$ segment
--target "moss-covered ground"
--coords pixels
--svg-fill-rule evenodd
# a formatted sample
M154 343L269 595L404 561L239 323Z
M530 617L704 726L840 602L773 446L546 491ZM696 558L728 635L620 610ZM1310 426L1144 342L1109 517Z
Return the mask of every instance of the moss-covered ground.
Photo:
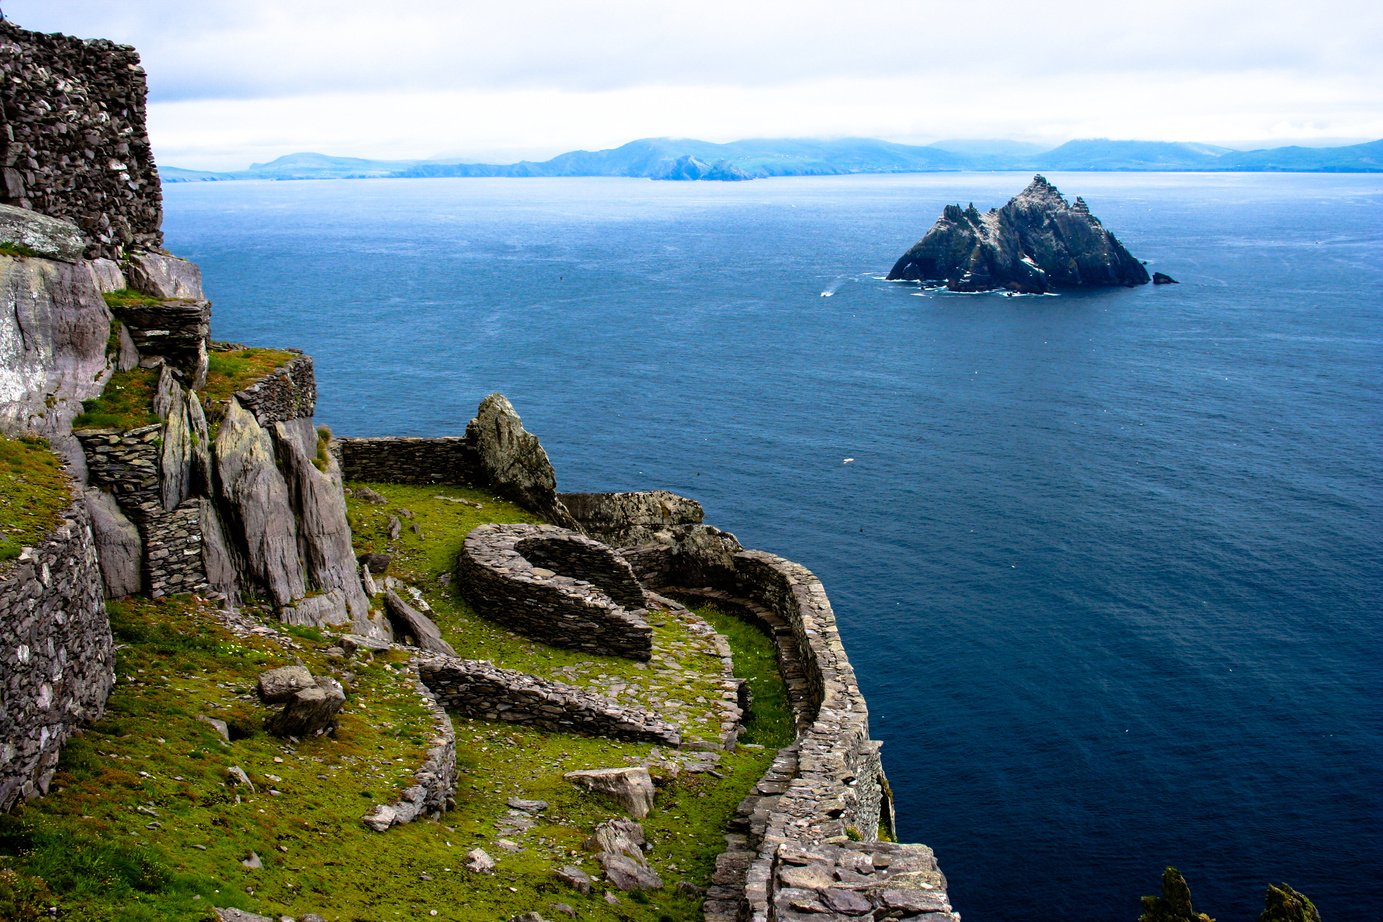
M285 638L233 634L197 600L185 599L112 603L120 677L106 718L67 745L50 796L0 820L0 919L50 918L49 906L64 920L202 920L211 906L232 905L275 916L318 912L330 920L505 920L528 910L563 919L553 904L568 903L582 920L700 920L700 900L675 884L707 885L732 811L793 733L769 638L711 610L702 612L729 633L737 667L755 685L755 718L736 752L723 753L713 772L659 770L655 810L643 821L651 865L667 883L661 890L607 899L604 883L585 896L555 880L554 869L573 864L598 877L600 869L583 843L599 823L619 815L618 807L563 780L570 770L657 761L653 746L540 732L510 725L454 718L458 752L457 806L442 816L375 834L359 821L372 805L393 800L419 764L432 734L429 715L412 692L400 654L367 660L335 657L330 634L298 628ZM530 521L528 514L487 494L453 487L377 486L383 505L349 499L359 550L394 554L390 573L422 589L444 634L459 653L590 687L651 708L682 725L689 739L714 736L709 705L719 677L719 659L704 655L704 640L674 613L654 613L656 659L648 664L591 658L526 640L477 617L442 579L466 531L484 521ZM342 680L350 696L337 735L295 743L279 741L260 728L267 713L252 693L261 670L295 661ZM502 831L510 797L545 800L549 805L526 831ZM465 870L466 851L483 847L498 863L491 876ZM252 794L226 783L229 766L243 767L257 787ZM228 721L234 742L224 743L202 715ZM397 540L387 538L392 515L405 526ZM257 870L241 864L253 851L263 862Z
M152 409L159 378L158 368L138 368L114 372L101 393L83 402L83 412L72 422L75 430L108 429L127 430L161 422ZM297 355L289 351L254 347L210 352L206 384L198 393L213 422L224 414L223 405L237 392L261 379ZM113 326L108 352L118 347L118 321Z
M60 459L50 451L46 441L37 437L16 438L0 435L0 563L16 558L25 546L33 545L58 524L61 511L71 502L70 480L62 469Z
M159 374L157 369L137 368L113 372L100 395L83 401L83 412L73 420L73 430L107 429L128 430L161 422L153 410L153 403L158 383Z
M297 354L289 351L254 347L224 351L210 351L208 358L208 368L206 384L199 394L204 403L228 401L232 395L266 376L276 369L295 358Z

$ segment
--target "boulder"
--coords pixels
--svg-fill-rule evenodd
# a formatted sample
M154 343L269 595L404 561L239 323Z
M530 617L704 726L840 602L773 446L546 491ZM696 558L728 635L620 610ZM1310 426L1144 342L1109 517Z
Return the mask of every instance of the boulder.
M335 727L337 714L345 702L344 690L336 680L326 677L319 677L314 687L300 690L290 698L284 708L268 720L268 727L273 734L280 737L293 737L301 739L331 732Z
M233 514L230 532L238 538L237 544L243 549L248 576L264 590L275 605L286 605L305 594L303 565L299 555L295 520L289 501L289 489L277 465L271 437L233 397L216 439L214 452L220 492L226 506Z
M82 259L86 243L84 235L75 224L34 211L9 205L0 204L0 243L12 243L36 256L74 264Z
M319 595L305 597L293 605L283 607L279 613L281 621L286 624L304 626L322 627L346 624L351 622L351 617L348 611L344 593L337 588Z
M1152 276L1152 282L1154 285L1179 284L1177 280L1161 272L1154 272Z
M491 487L520 505L544 516L554 523L566 527L576 527L576 523L557 498L555 473L547 454L536 436L526 431L512 404L501 394L495 393L486 397L479 406L476 417L467 425L465 436L475 453L482 472Z
M165 254L142 251L130 253L125 269L129 287L148 296L161 299L204 300L200 268L193 262Z
M187 399L182 388L175 379L169 367L165 364L160 370L160 379L154 405L155 412L165 419L160 452L160 482L162 503L165 511L171 511L191 496L194 479L192 427L188 415Z
M393 808L387 805L376 805L362 817L362 822L373 831L384 832L394 825L397 818L396 813Z
M239 593L238 568L225 532L224 525L215 504L210 498L200 497L199 502L199 522L202 538L202 560L207 582L212 591L221 595L232 605L238 603Z
M96 488L88 488L84 494L89 515L106 597L119 598L141 592L143 584L142 578L143 544L137 527L124 514L111 494Z
M642 819L650 813L654 799L654 785L646 767L634 766L567 772L564 778L586 789L611 797L633 818Z
M1082 198L1069 205L1056 188L1040 175L1003 207L981 215L973 204L964 209L958 204L947 205L941 216L923 238L898 260L888 275L889 280L944 281L949 290L970 292L996 290L1038 294L1068 287L1127 286L1146 284L1150 279L1144 266L1092 215Z
M315 680L307 668L300 665L292 665L266 671L259 676L257 686L258 693L262 701L272 704L286 702L298 692L315 686Z
M559 881L583 894L590 894L592 887L592 879L589 874L573 866L563 866L554 873Z
M214 908L213 912L217 922L277 922L274 918L265 916L234 908Z
M357 556L357 562L368 569L373 575L382 575L386 573L392 561L392 555L380 553L370 553Z
M663 884L661 878L647 864L643 850L645 839L641 825L630 820L616 819L600 825L588 844L598 852L597 857L610 883L622 891L659 889Z
M86 261L87 267L98 290L104 293L114 292L127 287L127 282L118 263L111 259L105 258L99 258Z
M122 323L119 326L119 337L118 350L116 358L116 369L122 371L129 371L139 366L141 357L128 327Z
M385 610L397 637L413 639L413 645L425 651L440 653L453 657L457 655L453 648L443 639L437 626L427 617L404 601L392 588L384 593Z

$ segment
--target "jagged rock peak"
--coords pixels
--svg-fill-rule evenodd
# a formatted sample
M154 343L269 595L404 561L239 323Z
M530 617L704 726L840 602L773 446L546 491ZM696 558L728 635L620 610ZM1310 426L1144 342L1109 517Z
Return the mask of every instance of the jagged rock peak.
M1046 178L1037 174L1028 186L1001 208L982 214L971 204L963 210L959 204L947 205L930 231L893 266L888 279L945 283L949 290L970 292L1000 290L1021 293L1045 293L1064 287L1130 286L1148 283L1148 272L1091 213L1085 201L1079 197L1072 206Z

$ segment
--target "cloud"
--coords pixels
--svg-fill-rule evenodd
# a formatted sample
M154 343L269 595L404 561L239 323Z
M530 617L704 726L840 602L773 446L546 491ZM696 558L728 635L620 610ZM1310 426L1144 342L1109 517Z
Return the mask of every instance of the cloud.
M1139 12L1105 1L948 3L935 0L758 0L710 0L673 7L636 0L526 0L522 3L428 0L391 4L313 0L140 0L128 4L93 0L5 0L8 15L29 28L108 37L136 45L150 74L152 111L166 159L196 150L196 131L225 150L316 147L335 153L529 150L603 146L646 135L880 134L895 140L984 134L1054 138L1065 128L1086 135L1196 139L1263 136L1275 127L1322 124L1314 133L1374 137L1383 103L1383 5L1357 0L1319 0L1315 3L1167 0ZM341 148L358 137L370 150Z

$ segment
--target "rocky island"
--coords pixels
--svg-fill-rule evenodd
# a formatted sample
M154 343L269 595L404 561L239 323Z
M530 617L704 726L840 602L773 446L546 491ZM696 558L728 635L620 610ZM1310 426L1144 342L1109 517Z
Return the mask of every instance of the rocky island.
M963 209L959 204L947 205L929 232L897 261L886 278L931 283L944 283L948 290L960 292L1005 291L1024 294L1044 294L1063 288L1143 285L1150 281L1147 270L1090 211L1082 197L1069 204L1057 188L1042 176L1037 174L1029 186L1002 207L981 214L972 203Z

